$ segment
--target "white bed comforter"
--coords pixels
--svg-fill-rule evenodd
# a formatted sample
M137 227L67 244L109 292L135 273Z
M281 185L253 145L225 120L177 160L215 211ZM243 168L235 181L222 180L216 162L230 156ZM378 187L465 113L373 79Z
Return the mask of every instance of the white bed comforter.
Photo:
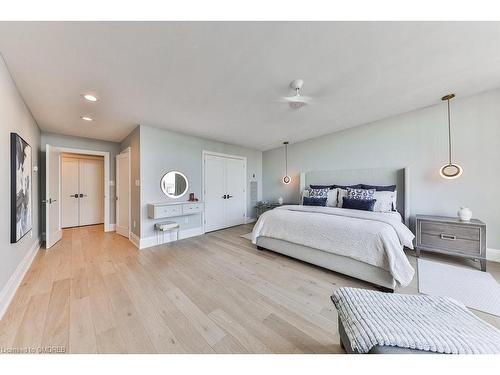
M354 259L387 270L400 285L405 286L411 282L414 272L403 250L403 246L413 248L414 235L401 221L400 215L396 213L385 213L330 207L319 207L295 205L287 205L265 212L259 219L254 227L252 235L252 242L256 244L257 238L261 236L279 239Z

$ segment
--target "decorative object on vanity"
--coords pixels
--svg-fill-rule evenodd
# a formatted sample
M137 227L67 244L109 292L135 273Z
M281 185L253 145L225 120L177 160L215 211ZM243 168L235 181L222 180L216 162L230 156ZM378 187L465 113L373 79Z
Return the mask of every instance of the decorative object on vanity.
M500 316L500 285L490 273L474 269L475 268L459 265L449 264L427 259L418 258L418 289L420 293L435 296L440 296L452 298L462 303L470 308L498 316Z
M200 202L194 203L188 202L178 203L158 203L148 204L148 217L152 219L159 219L163 218L184 216L196 214L203 212L204 204Z
M462 221L458 218L424 215L416 215L416 252L418 257L421 251L433 252L450 255L458 257L479 260L481 270L486 272L486 224L479 220L473 219L467 222Z
M450 107L450 100L454 98L456 94L450 94L443 97L442 96L442 100L447 102L448 132L448 153L449 159L448 164L444 165L440 170L440 175L444 178L449 179L453 179L458 177L464 172L461 166L455 163L452 163L452 145L451 130Z
M10 152L11 163L11 243L16 243L32 229L32 150L30 145L16 133L11 133L10 137L11 145L11 154Z
M161 188L164 194L171 198L179 198L183 196L187 191L189 186L187 177L182 173L178 171L170 171L163 176L160 183Z
M471 220L472 216L472 212L469 208L465 207L461 206L463 207L460 207L457 213L457 214L461 221L463 221L467 222Z
M281 205L282 205L284 200L283 201L283 197L280 196L278 199L278 204Z
M165 234L168 233L170 234L175 232L176 236L175 240L179 240L179 234L180 226L177 222L171 221L167 221L163 222L157 223L155 225L155 230L157 233L157 243L158 245L162 244L166 242ZM170 237L170 241L174 241Z
M288 105L293 109L298 109L308 104L312 99L311 97L303 96L300 94L300 90L305 82L301 79L296 79L291 82L289 86L295 91L295 95L280 98L280 101L290 104Z
M288 158L287 149L289 142L285 141L287 142L283 142L283 143L285 147L285 175L283 178L283 183L288 184L291 182L291 178L288 174L287 164L288 162Z
M429 352L448 354L489 354L500 353L500 331L475 315L460 303L450 298L419 295L392 294L357 288L341 287L334 292L331 299L338 312L340 342L347 353L399 354L413 354Z
M194 193L190 193L189 196L189 197L188 201L191 202L198 202L198 198L196 198Z

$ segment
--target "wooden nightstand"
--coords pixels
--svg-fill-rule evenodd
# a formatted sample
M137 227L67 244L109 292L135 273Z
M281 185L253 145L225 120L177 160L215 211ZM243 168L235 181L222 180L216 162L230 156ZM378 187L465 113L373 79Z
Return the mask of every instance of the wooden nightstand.
M462 221L456 218L438 216L416 215L416 252L418 257L422 250L478 260L480 261L481 271L486 271L486 224L479 220L473 219L468 222Z
M258 218L265 212L273 209L280 206L289 204L291 203L284 203L280 205L281 204L275 203L266 203L260 202L256 205L257 213L257 218Z

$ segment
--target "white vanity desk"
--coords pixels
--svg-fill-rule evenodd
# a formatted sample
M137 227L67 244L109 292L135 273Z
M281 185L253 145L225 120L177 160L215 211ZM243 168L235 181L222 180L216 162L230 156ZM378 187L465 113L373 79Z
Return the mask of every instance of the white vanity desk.
M191 202L183 201L185 202L153 203L148 205L148 217L152 219L160 219L164 218L185 216L190 215L197 214L203 212L204 206L203 202Z

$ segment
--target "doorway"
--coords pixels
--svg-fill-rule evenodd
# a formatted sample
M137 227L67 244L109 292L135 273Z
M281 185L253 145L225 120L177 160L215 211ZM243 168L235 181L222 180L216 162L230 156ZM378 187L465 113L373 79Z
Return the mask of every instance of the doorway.
M104 174L104 158L100 156L66 153L61 154L61 227L65 228L99 224L104 223L104 190L103 186Z
M45 213L44 217L45 221L44 225L45 231L43 235L45 242L45 248L49 249L62 238L62 211L61 213L62 201L61 170L62 155L67 153L96 156L101 156L103 159L104 170L102 183L103 187L104 215L104 231L108 232L114 230L114 225L110 225L110 211L109 192L110 182L109 178L110 174L109 152L79 149L75 148L59 147L46 144L45 159L45 192L43 200Z
M128 238L130 238L131 207L131 171L130 148L128 148L116 156L116 233Z
M204 183L203 196L203 200L205 204L204 224L205 232L213 231L237 225L244 224L246 220L246 158L238 156L203 151L203 179Z

